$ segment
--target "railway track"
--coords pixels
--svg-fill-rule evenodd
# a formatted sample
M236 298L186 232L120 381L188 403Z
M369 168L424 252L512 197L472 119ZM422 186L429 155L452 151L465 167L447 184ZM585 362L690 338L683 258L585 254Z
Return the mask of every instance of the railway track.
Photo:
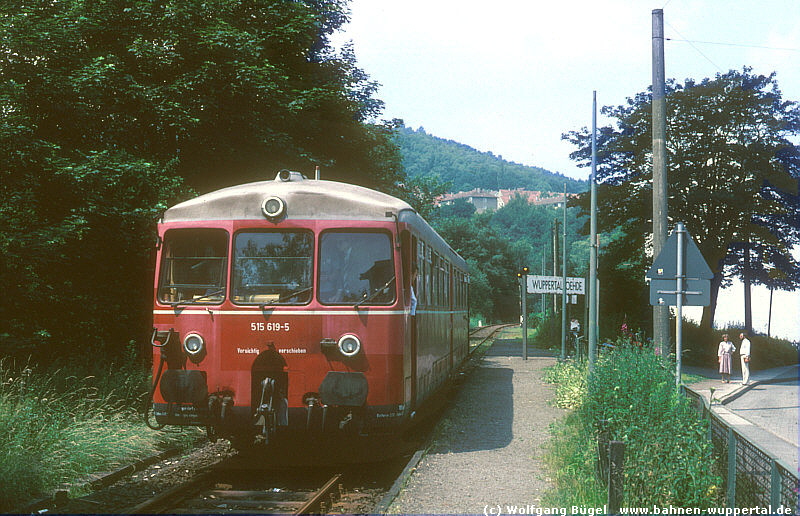
M337 473L321 483L321 487L309 487L315 480L278 480L273 477L260 475L252 470L235 470L215 467L181 484L161 493L125 511L128 514L315 514L326 514L342 493L342 473Z
M186 466L194 471L191 479L169 488L155 496L141 491L137 500L129 485L124 488L127 496L116 495L117 502L109 504L106 500L108 495L100 496L101 503L86 497L69 501L65 491L58 492L62 496L50 497L25 507L19 513L68 512L91 512L93 505L95 510L129 514L153 513L266 513L303 514L325 512L335 498L343 492L341 474L334 475L330 464L324 479L317 472L320 468L314 458L306 461L304 473L276 469L276 463L241 468L239 462L233 466L229 457L214 465L201 466L199 470ZM345 473L345 478L359 486L370 485L369 477L374 476L382 478L368 489L357 488L356 496L364 498L377 496L403 486L403 465L408 472L416 463L414 457L407 466L408 454L379 473L362 468ZM470 331L470 356L476 359L485 348L484 344L505 328L516 324L505 324L477 328ZM127 467L92 482L92 488L114 490L111 484L166 455L173 455L173 451ZM158 473L169 467L156 466ZM462 374L458 381L464 381L468 375ZM159 478L152 472L143 476ZM391 500L394 496L388 495L385 500ZM185 466L175 466L182 471ZM422 440L426 431L420 433ZM351 494L347 491L344 498Z
M509 324L504 324L494 325L476 328L470 331L469 336L470 353L472 353L483 345L487 341L492 338L501 330L508 327L518 326L518 323L511 323Z

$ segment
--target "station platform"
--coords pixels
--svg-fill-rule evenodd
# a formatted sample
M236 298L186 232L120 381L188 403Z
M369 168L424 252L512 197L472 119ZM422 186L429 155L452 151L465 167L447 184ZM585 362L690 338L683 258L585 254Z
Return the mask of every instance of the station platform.
M554 397L554 387L543 382L544 369L556 363L556 356L528 346L528 360L523 360L520 340L504 339L502 331L484 356L476 365L456 395L452 405L446 412L427 451L418 464L404 487L388 508L388 513L423 514L484 514L491 510L497 515L497 506L541 506L540 496L550 485L542 459L544 445L550 438L548 426L567 412L549 404Z
M714 369L691 367L684 367L682 372L703 377L701 381L689 383L688 386L706 399L709 403L725 405L737 399L745 393L758 386L792 381L800 379L800 368L796 365L757 371L753 371L748 384L743 386L741 377L734 374L730 383L722 383L720 376Z
M799 440L798 418L800 420L800 392L798 388L800 368L796 365L752 372L749 383L744 385L740 376L734 374L731 383L723 383L716 370L691 367L684 368L684 373L700 376L701 380L688 383L684 387L702 398L713 411L731 427L749 440L782 462L790 471L797 471L800 464L798 448Z

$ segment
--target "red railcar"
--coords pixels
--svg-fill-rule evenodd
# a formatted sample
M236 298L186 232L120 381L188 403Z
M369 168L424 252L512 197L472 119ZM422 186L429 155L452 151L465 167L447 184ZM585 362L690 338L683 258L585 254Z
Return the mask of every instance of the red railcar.
M237 186L210 193L167 209L159 225L159 245L154 294L154 376L152 410L158 425L205 425L211 433L243 442L271 441L276 432L310 432L302 435L376 434L400 431L448 379L468 353L467 263L405 202L373 190L336 182L308 179L296 172L281 171L274 180ZM415 317L411 315L411 270L420 272L414 288L418 302Z

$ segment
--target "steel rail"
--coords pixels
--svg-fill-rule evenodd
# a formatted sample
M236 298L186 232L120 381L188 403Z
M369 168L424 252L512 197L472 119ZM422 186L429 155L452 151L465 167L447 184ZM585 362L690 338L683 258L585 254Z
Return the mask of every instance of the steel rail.
M184 500L196 493L205 485L213 479L215 472L211 471L206 471L197 475L188 481L164 491L124 512L126 514L156 514L166 509L174 506L176 501L179 502Z
M249 514L273 514L277 513L298 514L324 514L341 495L341 473L335 475L320 488L309 496L291 491L282 491L279 499L273 499L267 490L222 490L215 488L209 490L208 486L213 484L219 472L212 470L203 472L186 482L166 490L122 513L127 514L154 514L175 512L175 508L191 509L191 502L196 500L198 495L207 494L218 503L230 503L239 507L238 511L230 508L222 512L233 513L243 510ZM188 505L182 508L182 504Z
M297 511L293 513L297 515L304 514L325 514L334 501L340 497L341 493L341 482L342 474L336 474L302 506Z

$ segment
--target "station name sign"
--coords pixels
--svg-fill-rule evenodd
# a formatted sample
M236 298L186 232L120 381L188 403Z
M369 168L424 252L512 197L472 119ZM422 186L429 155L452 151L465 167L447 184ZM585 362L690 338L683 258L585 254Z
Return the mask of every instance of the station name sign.
M535 276L529 275L527 278L527 292L531 294L541 293L550 294L563 294L563 277L559 276ZM584 278L571 277L567 277L567 295L585 295L585 282Z

